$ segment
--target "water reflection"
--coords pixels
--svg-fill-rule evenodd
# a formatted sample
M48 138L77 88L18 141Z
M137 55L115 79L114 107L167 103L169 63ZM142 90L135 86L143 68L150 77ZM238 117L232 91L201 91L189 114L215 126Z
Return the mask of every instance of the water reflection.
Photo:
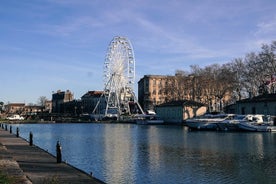
M136 144L130 141L134 138L132 138L131 129L135 128L131 125L127 126L121 126L111 125L109 126L105 126L103 133L105 136L103 137L104 141L103 150L102 155L103 153L103 160L105 160L105 164L103 166L106 174L105 177L109 180L115 183L123 183L126 179L133 184L132 177L128 177L133 172L132 166L135 161L133 158L133 148Z
M276 145L276 133L242 133L220 132L189 132L184 127L178 126L144 126L115 124L52 124L50 125L16 125L20 127L20 135L28 139L29 130L34 133L34 143L55 154L55 145L57 140L61 141L63 149L63 158L73 165L89 173L92 171L94 176L108 183L273 183L276 179L275 171L276 155L275 157Z

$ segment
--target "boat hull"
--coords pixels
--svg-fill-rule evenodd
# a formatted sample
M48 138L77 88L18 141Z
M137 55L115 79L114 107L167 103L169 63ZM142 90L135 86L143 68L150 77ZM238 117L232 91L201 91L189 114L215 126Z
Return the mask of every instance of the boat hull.
M235 131L239 130L239 126L237 125L240 123L231 123L219 122L221 123L217 123L217 126L218 130L225 131Z
M139 119L134 121L136 121L136 124L145 125L157 125L164 124L164 121L162 120L141 120Z
M217 128L217 126L215 122L200 122L186 121L186 125L191 129L202 130L216 130Z
M276 132L276 126L266 125L258 125L246 122L241 122L243 123L239 123L239 128L244 131L259 132Z
M134 119L134 121L137 123L135 124L146 125L157 125L164 124L164 121L157 116L155 115L138 115L140 116L136 116Z
M218 123L219 123L225 120L228 116L227 114L223 114L215 115L206 114L206 115L196 118L194 118L186 120L186 124L190 129L201 130L218 130L217 122Z

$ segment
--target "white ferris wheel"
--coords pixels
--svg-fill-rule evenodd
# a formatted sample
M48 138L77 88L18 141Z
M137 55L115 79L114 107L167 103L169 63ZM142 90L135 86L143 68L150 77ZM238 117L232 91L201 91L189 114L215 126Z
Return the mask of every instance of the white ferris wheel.
M142 109L138 103L134 94L135 69L135 60L132 46L130 42L127 38L123 37L116 36L110 43L106 55L104 65L104 94L106 101L105 116L115 116L117 117L124 114L129 115L135 113L135 111L139 111L143 113Z

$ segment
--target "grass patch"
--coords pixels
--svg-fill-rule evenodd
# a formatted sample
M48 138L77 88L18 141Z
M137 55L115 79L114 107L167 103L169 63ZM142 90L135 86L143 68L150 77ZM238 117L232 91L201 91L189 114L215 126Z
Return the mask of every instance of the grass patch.
M59 176L55 176L51 178L47 178L42 181L42 184L60 184L58 177Z
M18 184L22 183L26 181L26 178L19 176L8 176L10 175L3 173L1 170L0 173L0 184Z
M17 182L16 179L11 177L6 174L4 174L4 173L0 171L0 184L13 184Z

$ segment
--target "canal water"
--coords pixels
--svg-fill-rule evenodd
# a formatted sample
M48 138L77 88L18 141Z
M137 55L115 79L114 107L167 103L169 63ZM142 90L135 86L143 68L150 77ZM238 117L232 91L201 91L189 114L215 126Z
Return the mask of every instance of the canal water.
M87 124L78 123L74 124L23 124L13 125L13 130L19 126L20 136L29 140L29 133L32 132L34 144L42 148L55 155L55 144L60 140L62 147L62 159L80 169L88 173L92 172L95 177L107 183L150 183L154 184L181 183L276 183L276 133L263 133L188 131L185 127L179 126L166 126L160 125L156 126L128 124L99 124L95 123Z

